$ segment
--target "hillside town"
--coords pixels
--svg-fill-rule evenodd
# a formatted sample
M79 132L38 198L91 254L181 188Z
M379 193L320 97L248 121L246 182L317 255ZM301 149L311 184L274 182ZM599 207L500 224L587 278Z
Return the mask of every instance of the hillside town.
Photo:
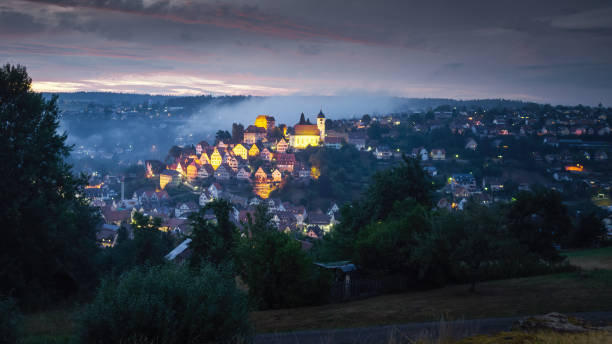
M125 195L123 177L94 176L86 190L93 203L99 206L107 224L113 226L129 224L134 212L162 218L164 230L189 234L188 216L219 197L229 200L233 206L232 219L238 224L245 222L257 204L266 203L279 230L292 233L308 242L320 238L340 220L339 210L345 199L327 199L323 206L309 202L293 203L278 193L290 187L313 188L321 176L322 163L312 164L307 155L318 150L357 151L382 169L392 166L405 156L419 160L423 169L437 186L437 207L460 211L470 198L485 204L510 201L515 192L529 190L536 185L578 195L589 202L602 208L610 208L610 134L609 113L587 115L575 109L542 116L529 111L462 111L442 107L426 113L396 114L381 116L364 115L361 119L331 120L320 110L313 124L303 113L295 125L277 124L274 116L262 115L256 117L254 123L241 130L241 137L218 137L212 145L204 140L191 144L172 147L165 161L153 160L138 161L143 175L131 176L140 179L146 178L150 186L131 191L131 195ZM417 146L410 146L425 134L432 139ZM112 237L115 232L105 231Z

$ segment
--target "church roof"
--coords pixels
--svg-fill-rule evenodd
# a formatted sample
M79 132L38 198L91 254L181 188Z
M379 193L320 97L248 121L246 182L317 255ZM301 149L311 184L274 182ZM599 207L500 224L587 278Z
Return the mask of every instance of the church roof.
M319 130L317 126L318 125L308 124L298 124L294 126L294 134L298 136L305 135L312 135L319 136L320 134Z
M317 116L317 118L325 118L325 116L322 111L321 109Z

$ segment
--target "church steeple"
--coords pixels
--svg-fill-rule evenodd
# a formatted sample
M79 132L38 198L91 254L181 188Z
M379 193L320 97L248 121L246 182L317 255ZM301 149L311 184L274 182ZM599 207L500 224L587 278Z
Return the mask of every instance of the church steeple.
M325 116L322 111L322 108L317 116L317 126L320 132L320 138L323 143L324 143L326 134L325 133L325 120L326 122Z

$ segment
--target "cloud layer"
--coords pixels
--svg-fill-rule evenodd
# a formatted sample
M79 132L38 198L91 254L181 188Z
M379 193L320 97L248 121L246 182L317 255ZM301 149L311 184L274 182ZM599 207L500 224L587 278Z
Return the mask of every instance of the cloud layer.
M293 1L119 0L5 0L0 5L0 61L25 64L29 69L38 90L100 90L165 94L339 95L354 93L412 97L445 97L466 98L499 97L567 104L612 104L612 5L607 1L544 0L540 1L379 1L354 0L334 1Z

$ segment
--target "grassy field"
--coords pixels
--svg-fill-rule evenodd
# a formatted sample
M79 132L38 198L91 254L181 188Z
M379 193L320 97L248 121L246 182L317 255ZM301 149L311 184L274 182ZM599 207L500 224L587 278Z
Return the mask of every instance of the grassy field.
M69 343L74 336L76 331L76 323L78 315L78 308L67 309L53 310L25 315L24 330L25 336L22 341L23 344L58 344Z
M579 267L586 270L599 269L603 269L612 270L612 246L608 247L594 249L573 251L565 253L569 260L571 264Z
M477 285L477 294L469 293L469 285L459 285L426 291L387 295L352 302L294 309L273 310L253 312L251 318L256 329L259 333L315 329L357 327L394 324L423 321L437 321L443 316L447 319L464 319L513 316L545 313L553 311L562 312L574 312L604 310L612 310L612 271L595 270L591 271L487 282Z
M575 251L565 253L572 263L583 268L585 271L488 282L477 284L477 293L469 293L469 285L457 285L433 290L386 295L358 301L313 307L251 312L251 320L258 333L333 328L359 327L405 323L419 321L436 321L443 317L447 320L539 314L553 311L562 312L573 312L607 310L612 310L612 247L598 249ZM79 307L68 310L57 310L25 315L25 343L64 343L75 334Z

